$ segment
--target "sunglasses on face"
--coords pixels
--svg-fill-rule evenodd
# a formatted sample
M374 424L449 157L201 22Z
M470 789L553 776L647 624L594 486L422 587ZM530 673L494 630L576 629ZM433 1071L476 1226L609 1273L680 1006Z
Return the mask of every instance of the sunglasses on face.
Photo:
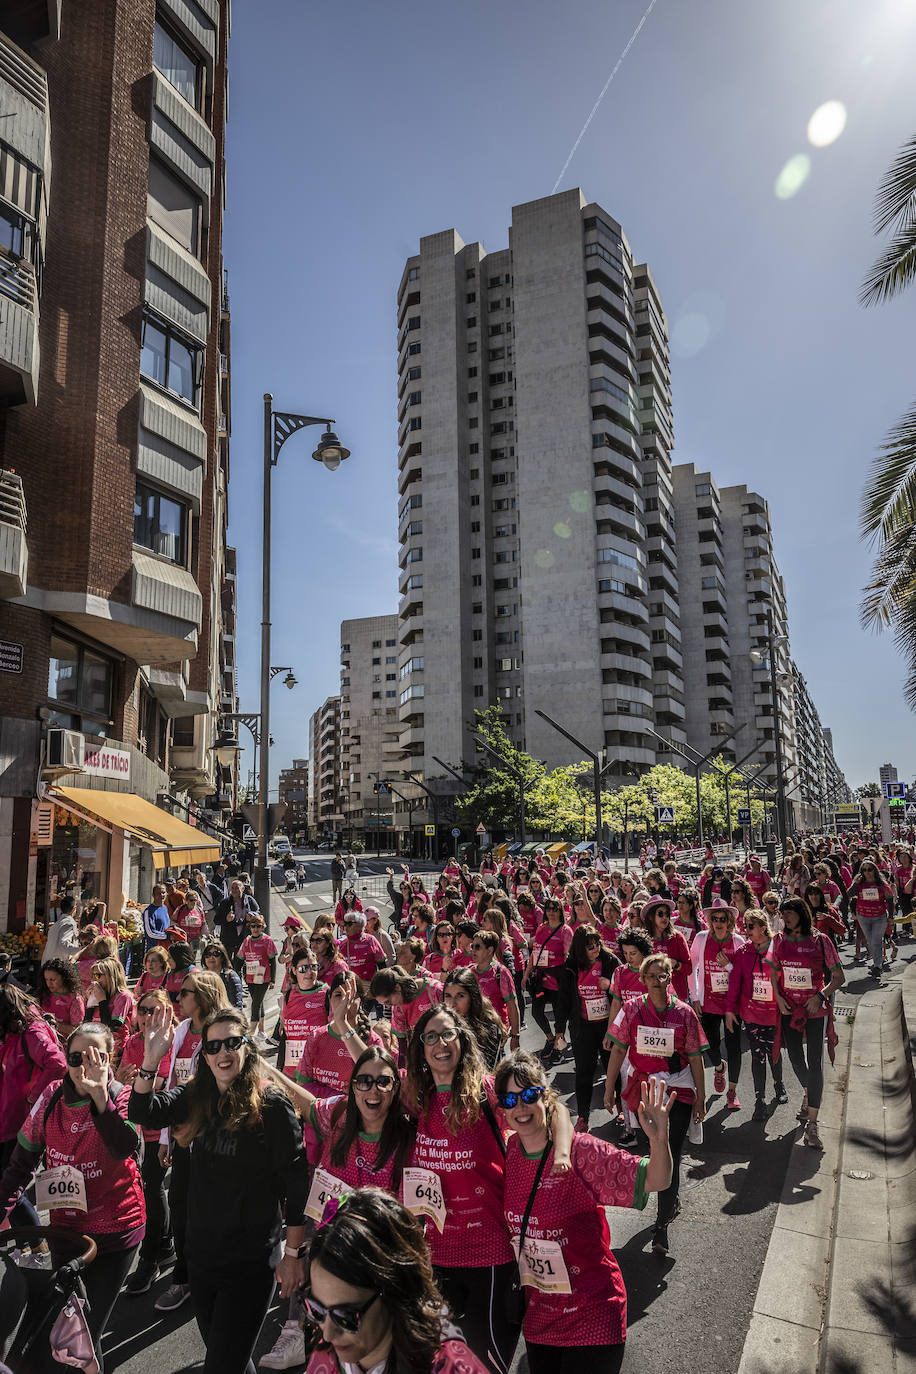
M218 1039L209 1039L202 1042L201 1047L203 1053L209 1057L217 1055L224 1049L231 1052L237 1051L244 1044L250 1043L247 1036L234 1035Z
M427 1046L433 1046L440 1042L447 1044L451 1043L458 1038L458 1032L457 1028L450 1026L440 1031L432 1030L427 1030L422 1033L420 1038L422 1043Z
M317 963L309 963L304 961L297 964L295 971L297 975L302 974L309 973L317 971Z
M355 1076L352 1081L359 1091L368 1092L375 1088L379 1089L384 1092L388 1092L394 1087L395 1079L390 1073L384 1073L374 1078L370 1075L361 1073Z
M727 924L727 918L723 917L712 917L712 924Z
M546 1086L536 1085L530 1085L517 1092L511 1091L497 1094L497 1100L500 1106L505 1109L514 1109L520 1101L526 1105L531 1105L537 1102L547 1090Z
M137 1016L146 1015L152 1015L155 1006L138 1006L137 1011Z
M67 1053L66 1060L69 1067L78 1067L82 1065L84 1057L89 1051L72 1051ZM99 1051L103 1062L107 1062L108 1058L108 1054L104 1051Z
M310 1296L303 1295L303 1302L310 1319L319 1325L329 1320L337 1329L351 1334L358 1331L361 1319L380 1295L376 1293L361 1305L335 1306L327 1307Z

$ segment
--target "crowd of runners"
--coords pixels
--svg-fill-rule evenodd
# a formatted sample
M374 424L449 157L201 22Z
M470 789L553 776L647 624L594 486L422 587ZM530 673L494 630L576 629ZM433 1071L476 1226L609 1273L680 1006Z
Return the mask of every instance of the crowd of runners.
M758 1121L797 1090L804 1145L818 1151L824 1057L836 1045L831 997L844 982L837 946L848 941L878 980L903 938L916 938L913 849L860 836L799 838L773 874L759 856L723 864L710 849L703 872L686 877L671 853L645 853L635 874L578 855L498 860L488 852L475 872L451 858L439 875L389 869L390 921L344 884L333 910L308 924L291 912L275 942L242 873L197 873L154 890L144 917L146 956L128 983L113 934L66 911L71 930L53 928L36 989L0 977L0 1217L15 1227L37 1225L47 1209L52 1226L93 1238L98 1253L85 1272L88 1328L97 1350L115 1302L128 1302L171 1271L154 1308L165 1313L191 1302L206 1348L206 1374L251 1374L255 1346L276 1296L282 1321L262 1369L308 1368L310 1374L507 1373L522 1338L531 1374L571 1373L583 1350L594 1374L623 1367L627 1294L614 1255L606 1208L655 1206L652 1252L669 1255L685 1139L700 1143L707 1105L716 1095L737 1110L746 1057ZM570 1111L552 1079L569 1058L575 1073ZM22 1256L34 1268L55 1263L54 1238ZM528 1018L545 1036L538 1054L519 1049ZM589 1118L602 1100L612 1124L593 1134ZM785 1057L799 1086L786 1084Z

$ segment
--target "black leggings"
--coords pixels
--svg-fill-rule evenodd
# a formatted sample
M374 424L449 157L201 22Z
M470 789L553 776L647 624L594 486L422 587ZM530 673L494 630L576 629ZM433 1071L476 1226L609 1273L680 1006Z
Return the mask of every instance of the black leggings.
M820 1107L823 1094L823 1058L825 1017L808 1018L803 1031L794 1030L791 1025L791 1018L785 1015L782 1020L782 1038L793 1069L799 1082L807 1094L808 1106L816 1109Z
M672 1178L670 1186L658 1194L657 1222L659 1226L667 1225L678 1198L679 1190L680 1164L683 1145L689 1129L694 1108L693 1104L677 1100L672 1105L669 1120L669 1143L672 1159Z
M261 1019L263 1012L263 1006L268 986L266 983L248 985L248 990L251 997L251 1010L250 1019L253 1024L257 1022Z
M146 1232L140 1248L140 1261L157 1261L161 1251L168 1240L170 1225L168 1202L164 1181L165 1171L159 1160L159 1140L145 1140L141 1171L146 1210Z
M577 1115L588 1122L591 1108L596 1069L599 1059L606 1075L610 1054L603 1047L603 1040L608 1028L608 1020L591 1022L582 1019L571 1035L575 1067L575 1087Z
M520 1019L520 1027L524 1028L526 1021L526 1003L524 990L522 988L522 981L524 974L524 969L515 971L513 977Z
M196 1319L206 1348L204 1374L254 1374L252 1354L271 1301L274 1288L274 1272L270 1267L221 1270L199 1262L191 1262L189 1280Z
M506 1312L507 1294L516 1271L515 1260L500 1265L469 1268L437 1267L435 1271L437 1282L441 1292L463 1334L466 1345L494 1374L507 1374L512 1363L520 1332L520 1326L509 1322Z
M751 1068L755 1095L758 1099L763 1098L766 1088L767 1065L770 1065L774 1086L778 1088L782 1086L783 1076L782 1057L780 1052L774 1063L772 1053L775 1035L775 1025L767 1025L745 1022L745 1028L750 1044Z
M548 1040L552 1041L555 1033L546 1017L546 1009L549 1004L556 1016L556 1000L558 996L558 992L554 990L547 990L540 996L532 997L531 1008L532 1017L535 1023L543 1032Z
M185 1252L187 1211L190 1165L190 1152L188 1148L172 1144L171 1171L168 1193L168 1204L176 1253L176 1261L172 1275L172 1284L184 1284L188 1282Z
M733 1031L724 1028L724 1018L723 1014L703 1012L701 1018L703 1030L710 1047L710 1059L715 1069L723 1062L721 1041L723 1030L728 1067L728 1082L734 1084L738 1082L741 1064L741 1043L740 1028Z
M534 1344L525 1340L530 1374L579 1374L586 1368L589 1374L617 1374L621 1370L625 1353L625 1343L613 1345L593 1345L574 1347L562 1347Z

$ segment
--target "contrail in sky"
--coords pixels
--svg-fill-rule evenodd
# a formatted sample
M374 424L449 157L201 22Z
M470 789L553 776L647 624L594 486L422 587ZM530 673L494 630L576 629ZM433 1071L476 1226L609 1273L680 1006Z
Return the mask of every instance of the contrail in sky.
M584 124L552 188L551 194L555 194L564 176L610 85L640 33L657 1L650 0L650 3L607 79Z

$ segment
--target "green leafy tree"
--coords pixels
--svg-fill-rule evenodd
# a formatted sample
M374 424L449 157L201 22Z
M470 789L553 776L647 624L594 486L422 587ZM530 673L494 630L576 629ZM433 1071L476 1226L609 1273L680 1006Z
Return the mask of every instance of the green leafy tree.
M482 711L475 711L475 728L498 757L483 751L464 770L472 774L473 782L465 795L457 799L455 809L457 824L473 827L482 822L490 832L496 829L516 830L519 822L520 785L524 787L527 813L531 800L545 776L546 770L542 763L514 746L507 733L500 706L495 704Z
M860 506L860 525L863 537L878 547L870 581L860 608L863 625L879 630L892 629L897 646L909 665L903 693L910 709L916 710L916 405L893 426L872 465ZM891 241L874 265L862 288L862 303L868 306L892 299L916 281L916 135L907 142L879 186L875 209L876 233L892 232Z
M594 838L595 814L594 797L591 788L592 767L588 762L559 767L545 774L529 799L529 823L531 828L546 833L556 834L565 838Z
M861 785L856 788L854 794L856 798L860 800L868 798L877 798L882 796L882 791L878 784L874 782L870 782Z

